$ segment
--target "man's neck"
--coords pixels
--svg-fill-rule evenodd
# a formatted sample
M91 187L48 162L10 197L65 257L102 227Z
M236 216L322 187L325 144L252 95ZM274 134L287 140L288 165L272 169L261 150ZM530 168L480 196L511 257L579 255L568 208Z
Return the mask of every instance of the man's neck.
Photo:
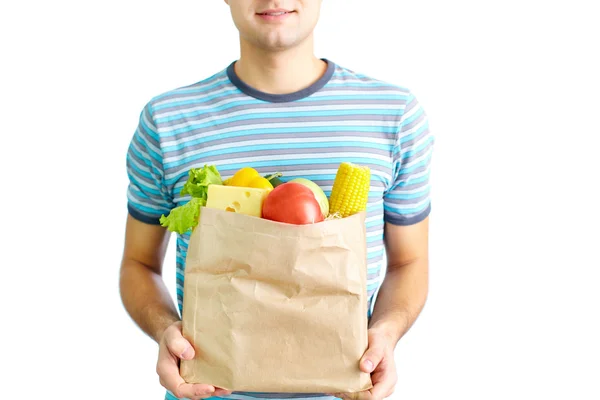
M235 72L241 81L252 87L263 92L271 94L286 94L293 93L311 86L323 76L327 68L326 63L313 55L312 38L296 48L274 53L259 49L242 40L241 45L241 58L234 64Z

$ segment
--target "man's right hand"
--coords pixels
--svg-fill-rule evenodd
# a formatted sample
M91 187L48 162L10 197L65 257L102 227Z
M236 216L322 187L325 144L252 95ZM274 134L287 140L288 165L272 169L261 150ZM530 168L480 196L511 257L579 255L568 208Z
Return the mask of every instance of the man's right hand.
M159 354L156 371L159 376L161 385L179 398L188 398L194 400L208 398L214 396L224 396L232 393L229 391L205 384L194 384L186 383L180 375L179 370L179 359L189 360L194 358L195 352L193 346L182 336L182 326L180 321L178 321L168 327L164 332L159 342Z

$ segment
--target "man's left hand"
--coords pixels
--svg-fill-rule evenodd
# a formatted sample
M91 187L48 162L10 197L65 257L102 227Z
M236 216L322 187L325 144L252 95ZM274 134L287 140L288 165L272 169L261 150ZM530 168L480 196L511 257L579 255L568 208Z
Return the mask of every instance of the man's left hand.
M397 374L394 356L394 344L391 338L382 332L374 328L368 330L368 348L360 361L360 369L366 373L371 373L371 379L374 386L369 390L352 393L334 393L333 396L347 400L382 400L392 395L397 381Z

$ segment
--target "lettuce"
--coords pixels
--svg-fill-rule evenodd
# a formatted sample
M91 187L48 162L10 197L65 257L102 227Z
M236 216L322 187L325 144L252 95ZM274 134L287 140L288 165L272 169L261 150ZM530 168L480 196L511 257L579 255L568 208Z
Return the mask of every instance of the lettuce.
M205 165L202 169L190 169L188 180L184 185L180 193L182 196L188 194L193 197L207 199L207 195L208 185L213 184L223 185L223 181L217 169L214 165L208 166Z
M170 231L182 234L191 229L194 229L198 223L201 207L206 205L208 188L209 185L214 184L222 185L223 183L220 174L214 165L209 166L205 165L204 167L199 169L193 168L189 171L188 180L184 185L180 193L182 196L189 194L191 197L190 201L171 210L168 216L162 215L160 219L161 226L165 227Z
M199 198L192 198L189 202L184 205L172 209L167 218L163 215L161 216L160 221L161 226L165 227L170 231L182 234L190 229L194 229L198 223L200 211L200 207L206 204L206 200Z

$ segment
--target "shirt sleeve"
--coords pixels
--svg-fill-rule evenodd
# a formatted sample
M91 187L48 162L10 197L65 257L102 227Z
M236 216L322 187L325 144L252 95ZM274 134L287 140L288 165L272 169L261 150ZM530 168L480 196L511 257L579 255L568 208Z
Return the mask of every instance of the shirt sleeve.
M393 180L384 195L384 221L396 225L412 225L425 219L431 211L431 204L429 179L434 138L430 131L427 115L412 92L408 97L406 105L400 120L400 125L393 153Z
M172 208L174 208L172 197L165 184L162 152L158 132L154 122L150 103L147 103L140 114L138 126L129 145L126 157L126 168L129 181L127 192L127 206L129 214L134 218L145 223L158 225L161 215L167 215Z

